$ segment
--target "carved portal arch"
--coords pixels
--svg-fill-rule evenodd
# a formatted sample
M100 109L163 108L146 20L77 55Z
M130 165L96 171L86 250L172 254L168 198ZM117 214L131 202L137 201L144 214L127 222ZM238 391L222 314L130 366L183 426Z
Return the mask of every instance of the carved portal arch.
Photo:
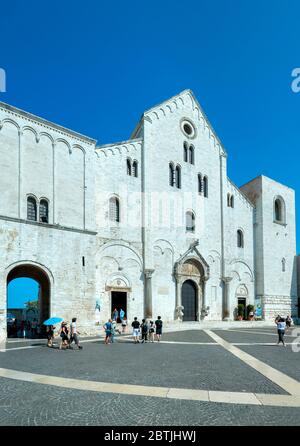
M198 240L190 245L189 249L181 256L174 266L174 274L176 282L176 298L175 319L184 320L184 311L182 299L182 292L183 284L187 281L191 281L195 284L196 290L197 302L196 320L203 319L208 313L209 307L206 307L206 295L205 293L206 283L209 278L209 265L197 250Z

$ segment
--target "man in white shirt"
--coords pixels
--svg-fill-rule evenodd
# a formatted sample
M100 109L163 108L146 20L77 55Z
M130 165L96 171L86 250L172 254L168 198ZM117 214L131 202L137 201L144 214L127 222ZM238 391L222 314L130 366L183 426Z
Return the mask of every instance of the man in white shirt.
M70 326L70 347L73 341L74 341L78 348L78 349L82 349L82 346L79 345L79 341L78 337L79 331L78 333L76 324L77 318L72 318L72 322Z

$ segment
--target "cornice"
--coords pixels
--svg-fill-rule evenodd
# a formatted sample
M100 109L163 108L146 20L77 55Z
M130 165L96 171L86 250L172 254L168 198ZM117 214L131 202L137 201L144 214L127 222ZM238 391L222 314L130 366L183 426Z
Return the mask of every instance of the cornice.
M159 104L144 112L142 119L146 120L151 123L156 119L158 120L165 117L186 104L186 100L190 101L193 111L196 111L198 120L201 123L203 132L207 133L208 138L213 142L214 147L218 150L220 154L227 155L224 147L218 136L197 99L194 94L191 90L187 89L165 101Z
M240 197L241 198L252 208L255 208L255 206L248 198L238 187L234 182L227 177L227 182L233 187Z
M104 145L96 147L95 151L97 155L104 154L104 156L119 154L120 154L125 151L127 154L132 153L132 150L136 152L138 152L141 148L143 141L143 139L132 139L134 140L129 140L117 143L109 144Z
M52 122L10 105L2 102L0 102L0 110L5 112L10 116L17 118L21 118L31 124L38 125L48 130L54 131L60 134L60 135L70 137L86 144L92 145L96 145L97 141L93 139L86 136L64 127Z

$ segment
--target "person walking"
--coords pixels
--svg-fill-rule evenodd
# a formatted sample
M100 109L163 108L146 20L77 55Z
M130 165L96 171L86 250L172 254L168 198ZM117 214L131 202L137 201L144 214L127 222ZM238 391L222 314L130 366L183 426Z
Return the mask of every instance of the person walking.
M61 326L60 331L61 342L59 348L61 351L64 347L65 349L69 347L69 341L67 324L66 322L62 322Z
M117 322L119 314L117 308L115 308L112 315L112 320L115 320Z
M109 344L110 338L111 338L112 328L112 319L109 319L108 322L105 323L103 327L105 331L106 336L105 339L105 344Z
M146 321L144 320L146 319L142 319L141 330L142 337L142 341L140 342L144 343L147 342L148 334L148 325Z
M284 341L284 337L286 325L285 319L284 318L280 318L277 322L277 326L278 336L279 336L277 345L279 345L280 342L282 342L283 346L287 346L286 345Z
M288 315L287 314L286 321L286 332L288 332L291 326L292 320L290 316Z
M51 324L48 328L47 335L47 346L49 347L53 347L54 333L54 331L56 327L55 327L52 325Z
M150 321L149 330L149 342L152 342L153 344L154 340L155 326L153 321Z
M119 314L120 315L121 325L123 320L124 319L125 313L125 312L121 307Z
M139 343L140 326L140 322L137 319L137 317L134 317L134 321L132 322L133 332L134 344Z
M161 340L162 330L163 323L161 319L161 316L158 316L156 322L155 320L156 332L157 341L159 342Z
M72 318L72 322L70 326L70 348L72 348L72 346L71 345L74 340L76 347L77 345L78 349L82 349L83 348L80 344L79 346L79 341L78 334L80 334L77 329L77 318Z

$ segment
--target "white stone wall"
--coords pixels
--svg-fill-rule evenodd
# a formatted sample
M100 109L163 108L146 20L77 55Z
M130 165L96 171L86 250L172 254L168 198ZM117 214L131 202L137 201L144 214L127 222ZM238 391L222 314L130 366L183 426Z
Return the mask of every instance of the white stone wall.
M1 219L0 241L1 255L0 284L0 308L5 311L0 314L0 340L6 336L6 315L7 295L6 286L8 273L16 266L23 264L29 264L42 269L46 274L50 282L51 293L50 304L50 314L65 318L69 323L72 317L78 317L78 324L82 329L82 333L90 331L90 321L94 320L95 296L95 288L94 235L81 232L63 230L43 225L8 221ZM83 255L85 259L85 266L81 265Z
M224 225L225 229L224 233L225 237L225 276L232 278L229 285L230 295L230 319L234 318L235 313L238 303L238 297L246 297L246 306L250 304L254 305L255 296L254 285L254 257L253 234L253 225L254 207L235 185L231 181L227 180L226 188L224 192L224 197L226 201L225 206L225 221ZM237 230L242 230L244 242L244 247L238 247L237 240ZM234 208L227 206L227 194L234 197Z
M35 265L45 271L51 282L51 298L50 307L51 315L55 314L69 320L74 316L78 316L78 322L84 332L90 329L89 325L94 316L95 298L95 264L94 260L95 238L95 231L94 170L96 158L94 141L37 117L4 104L0 104L0 189L1 193L0 208L0 340L6 336L7 274L13 267L22 263ZM27 195L35 196L37 204L42 197L49 201L49 224L27 222ZM85 257L85 266L82 265L82 257Z
M142 139L126 141L122 143L102 146L97 148L96 177L96 193L95 197L96 207L97 242L96 259L96 275L97 297L101 303L100 319L102 324L111 316L111 291L120 289L127 293L127 312L126 317L131 321L135 316L142 318L144 313L143 266L142 253L141 216L141 157ZM109 218L109 199L114 196L118 198L120 203L120 222L112 222ZM127 159L137 162L138 170L137 177L127 175Z
M266 319L271 319L280 312L284 315L296 313L297 288L296 253L295 218L295 202L293 190L265 176L261 176L251 182L246 184L242 189L256 205L255 230L256 283L256 296L261 299L264 306L264 314ZM284 225L274 221L274 199L279 196L284 200L286 211L286 219ZM282 259L285 259L285 272L282 268Z
M29 114L0 103L0 190L3 191L0 206L0 215L24 219L27 217L27 195L33 195L38 201L45 197L49 203L49 223L84 229L95 230L94 189L95 141L86 138Z
M200 239L198 248L201 254L211 266L211 276L207 284L207 304L210 308L209 318L221 318L222 298L220 283L221 233L220 188L220 154L222 150L201 111L191 94L187 91L179 97L171 99L160 106L145 113L144 131L145 189L146 193L156 194L161 198L165 215L170 215L169 224L163 227L158 224L154 225L150 223L145 232L145 261L146 267L155 269L153 276L153 310L155 315L159 314L166 320L174 319L175 301L175 283L173 275L173 265L195 239ZM181 166L181 190L169 185L169 162ZM187 118L193 122L196 130L196 136L192 139L187 138L181 131L180 123L183 118ZM195 157L194 165L183 161L183 147L184 141L194 145ZM194 210L196 229L194 234L186 232L185 223L185 213L189 210ZM208 176L208 198L198 193L198 173ZM175 220L174 209L181 218L180 222ZM159 214L152 209L152 215Z

